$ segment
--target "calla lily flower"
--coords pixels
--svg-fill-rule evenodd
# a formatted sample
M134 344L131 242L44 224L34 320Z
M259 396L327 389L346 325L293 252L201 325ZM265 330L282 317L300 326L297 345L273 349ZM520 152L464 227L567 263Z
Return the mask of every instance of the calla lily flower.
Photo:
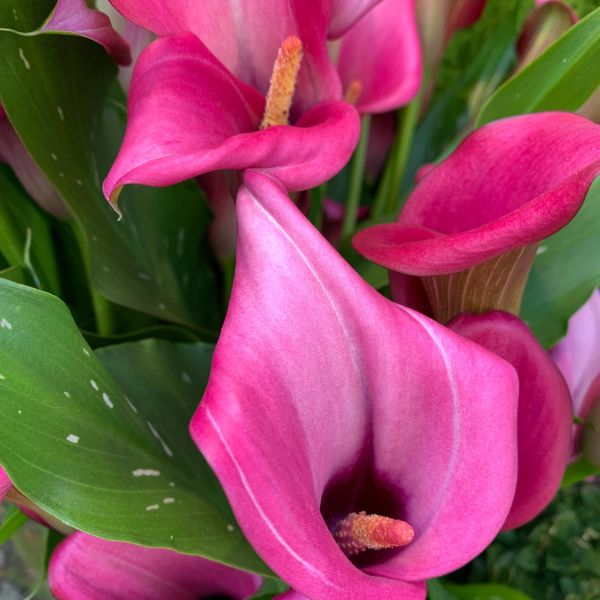
M522 321L509 313L496 311L482 315L462 314L449 323L449 328L463 336L476 342L511 363L518 373L519 380L518 443L518 481L512 508L502 529L511 529L527 522L539 514L551 501L559 488L570 454L572 423L571 396L564 378L547 353Z
M378 225L359 232L352 241L356 250L367 258L400 274L391 278L397 301L411 303L422 310L429 306L438 321L445 322L464 311L479 312L501 308L517 315L523 289L538 242L565 226L577 213L594 178L600 171L600 127L576 115L564 113L540 113L501 120L487 125L469 135L447 159L427 172L408 200L395 224Z
M383 0L354 25L340 40L337 55L337 66L347 101L351 101L360 113L381 113L394 110L410 102L418 93L422 76L422 61L420 44L415 12L415 0Z
M260 172L246 172L236 203L239 228L235 280L226 320L215 352L209 384L191 426L191 434L219 478L246 537L269 566L299 593L312 598L376 600L425 598L424 580L454 570L484 549L505 522L514 494L516 479L516 416L518 391L515 371L505 361L415 312L388 301L365 283L300 213L278 182Z
M584 433L584 451L587 457L596 464L600 464L600 415L597 407L600 401L600 290L595 290L589 300L570 318L567 335L551 352L556 363L565 377L572 394L573 411L576 416L591 424L593 428L587 427L577 427L577 437ZM577 439L577 447L581 440Z
M274 90L266 100L259 92L233 76L194 34L184 34L156 40L142 52L135 66L129 96L128 124L122 148L102 187L106 196L114 202L122 186L135 183L154 186L168 185L211 171L257 168L276 175L290 191L307 189L323 182L343 167L357 142L359 131L358 117L354 108L346 103L337 101L318 104L292 121L294 125L285 125L287 117L281 119L281 125L272 126L271 116L287 112L295 87L294 81L303 45L297 37L286 38L274 67ZM281 109L282 98L287 108Z
M196 600L225 597L235 600L244 600L257 592L260 585L260 577L198 557L179 554L171 550L142 547L126 543L103 540L81 532L76 532L60 543L53 553L49 565L49 586L57 600L105 600L111 598L125 598L132 600Z
M389 0L340 3L323 0L257 2L204 1L201 7L178 0L161 1L111 0L114 6L129 19L162 37L141 55L133 76L128 127L121 151L104 184L105 195L114 203L122 186L129 184L166 185L212 171L256 168L277 175L289 191L298 191L319 185L344 167L357 142L359 129L355 111L347 103L355 104L359 112L379 112L394 109L409 101L417 93L421 76L421 61L413 0ZM328 33L345 33L334 49L336 66L328 54L327 39Z

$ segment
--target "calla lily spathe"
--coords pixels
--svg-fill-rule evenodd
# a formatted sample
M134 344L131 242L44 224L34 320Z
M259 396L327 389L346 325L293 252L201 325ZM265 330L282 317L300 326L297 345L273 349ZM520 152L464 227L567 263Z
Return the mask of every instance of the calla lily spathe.
M525 282L538 242L565 226L577 213L594 178L600 171L600 127L580 116L564 113L541 113L505 119L489 124L470 134L446 160L427 171L408 200L395 224L378 225L359 232L353 240L354 247L367 258L398 273L391 276L398 301L435 314L437 319L444 323L462 311L482 312L496 308L517 312ZM475 276L470 271L476 267L479 271Z
M269 566L299 593L312 598L377 600L425 598L424 580L456 569L484 549L504 523L512 502L516 480L516 417L518 389L515 371L505 361L422 316L385 299L362 281L294 206L279 183L259 172L247 172L237 199L239 231L235 280L227 317L217 346L207 390L191 425L192 436L218 476L246 536ZM414 528L414 540L402 549L368 552L351 561L337 545L331 531L345 514L362 511L406 521Z
M325 0L272 0L266 3L254 0L242 3L209 1L199 5L179 0L143 2L136 0L112 0L115 7L131 20L162 37L141 55L134 73L129 104L129 122L123 146L104 184L105 195L114 201L120 189L126 184L166 185L211 171L255 168L276 175L290 192L311 188L330 178L346 164L358 140L359 128L356 110L342 99L345 93L360 112L378 112L395 108L409 101L417 93L421 75L421 61L413 0L385 0L378 2L331 3ZM293 94L289 123L265 129L260 124L270 103L264 99L275 78L274 63L286 43L292 39L301 41L302 57ZM335 65L328 53L327 37L330 24L335 23L333 31L348 31L336 44Z
M518 441L518 482L513 503L503 529L511 529L524 524L539 514L549 503L558 491L570 454L572 422L571 396L563 376L532 333L520 319L508 313L495 311L480 315L462 314L449 323L449 328L493 352L513 365L519 378Z
M132 544L103 540L81 532L77 532L65 538L53 552L49 566L49 585L56 600L105 600L125 598L129 600L199 600L217 597L226 597L232 600L245 600L257 592L260 585L260 577L198 557L179 554L171 550L136 546Z

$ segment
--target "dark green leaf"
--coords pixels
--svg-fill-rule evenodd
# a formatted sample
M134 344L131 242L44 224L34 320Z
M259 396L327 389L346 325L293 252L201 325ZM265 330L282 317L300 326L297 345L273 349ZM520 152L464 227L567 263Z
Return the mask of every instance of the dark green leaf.
M0 165L0 250L7 260L13 265L28 268L34 280L45 290L58 295L61 290L57 263L52 242L50 219L38 206L34 204L9 171L5 165Z
M10 29L21 32L30 32L40 27L50 14L58 0L28 0L18 2L14 0L3 0L0 3L0 28Z
M177 344L152 340L103 348L94 355L81 336L63 302L48 294L0 279L0 386L3 404L0 413L0 461L19 490L41 508L67 524L100 537L174 549L186 553L196 554L263 574L270 574L240 533L220 486L188 434L188 423L202 395L210 368L212 346L204 344Z
M569 317L588 299L594 288L600 286L600 237L598 233L600 226L600 179L596 179L589 191L581 209L574 219L564 228L541 243L525 291L521 315L544 346L549 347L553 345L563 337L566 331Z
M105 97L117 70L100 45L76 36L41 33L27 36L9 31L0 31L0 99L11 121L31 155L64 199L84 230L90 249L90 269L93 285L109 300L158 317L190 326L213 336L219 324L216 286L203 241L210 217L196 186L191 184L159 189L139 188L124 194L122 205L125 219L120 222L101 194L100 186L108 165L115 155L122 136L123 124L118 107L111 103L106 109Z
M514 115L553 110L576 111L600 84L600 8L598 8L571 28L534 61L524 69L501 86L485 104L478 117L478 126L497 119Z
M517 590L504 585L496 584L473 584L461 585L448 583L444 582L443 586L459 600L531 600L530 597Z

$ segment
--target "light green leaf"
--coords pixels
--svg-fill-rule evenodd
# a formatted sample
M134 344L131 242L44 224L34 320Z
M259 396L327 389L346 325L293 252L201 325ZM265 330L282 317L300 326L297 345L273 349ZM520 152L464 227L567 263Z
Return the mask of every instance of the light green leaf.
M164 319L189 326L209 337L214 337L219 324L218 291L203 239L211 217L196 185L190 183L168 188L136 188L124 194L122 204L125 219L120 222L101 194L101 182L118 149L125 125L119 108L104 101L117 71L101 46L89 40L75 36L44 33L25 35L0 29L0 101L30 154L63 198L83 228L90 248L90 271L94 287L111 301ZM21 5L15 0L2 0L14 5Z
M569 318L590 296L594 288L600 286L600 237L598 233L600 226L600 178L597 178L590 188L583 205L576 217L564 228L541 243L525 289L521 316L534 332L544 346L551 347L565 335Z
M593 464L583 457L579 457L568 465L561 483L561 488L567 488L590 477L597 476L600 472L600 466L595 465Z
M574 111L579 108L600 84L600 7L572 27L533 62L499 88L483 107L478 118L478 126L494 120L514 115L553 110Z
M531 600L531 598L523 593L513 588L499 584L473 584L461 585L444 582L443 584L446 590L453 594L458 600Z
M210 370L212 347L203 343L180 344L151 340L103 348L94 355L78 331L64 303L49 294L0 279L0 393L3 401L0 413L0 461L18 489L41 508L71 526L105 538L169 548L214 559L227 564L268 575L268 571L241 534L219 484L188 434L188 423L201 398Z

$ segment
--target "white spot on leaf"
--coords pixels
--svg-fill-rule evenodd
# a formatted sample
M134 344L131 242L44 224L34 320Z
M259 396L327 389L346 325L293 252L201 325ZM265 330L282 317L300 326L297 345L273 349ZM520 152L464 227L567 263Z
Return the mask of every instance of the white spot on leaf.
M136 477L141 477L145 476L152 477L156 477L160 476L160 471L152 469L145 469L142 468L132 471L133 476Z
M114 406L114 405L107 393L104 392L102 395L102 398L105 403L108 407L112 409Z
M158 504L154 504L146 507L146 511L151 511L160 509Z
M12 324L4 318L1 320L0 321L0 326L1 328L5 328L9 330L12 330Z
M99 388L97 383L93 380L94 379L90 380L90 384L92 388L96 391L99 391Z
M169 497L167 497L163 499L163 503L166 504L170 504L175 503L175 498Z
M73 434L69 434L66 439L71 443L76 444L78 443L79 439L79 437L78 436Z
M31 69L31 65L30 64L25 56L22 48L19 48L19 55L26 69L29 70Z

